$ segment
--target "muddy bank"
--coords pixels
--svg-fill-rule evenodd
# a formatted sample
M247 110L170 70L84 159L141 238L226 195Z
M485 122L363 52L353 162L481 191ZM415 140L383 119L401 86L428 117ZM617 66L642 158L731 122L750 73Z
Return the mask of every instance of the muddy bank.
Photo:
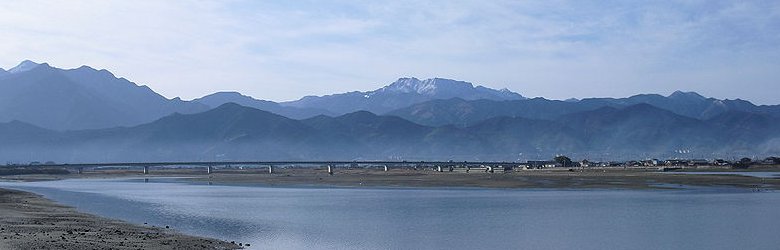
M74 249L78 250L97 249L240 249L238 245L214 239L202 238L181 234L169 229L140 226L78 212L73 208L60 205L35 194L14 190L0 189L0 249Z
M597 188L642 189L668 188L678 186L716 186L763 189L780 189L780 178L758 178L736 174L710 175L696 175L676 173L664 173L653 170L625 170L621 169L572 171L538 170L516 171L507 173L461 172L440 172L424 170L392 169L388 171L365 169L349 169L337 170L331 175L324 169L280 169L271 174L258 171L216 171L210 175L195 175L189 181L220 185L243 184L258 184L272 186L302 185L331 186L429 187L474 187L497 188L539 188L564 189Z
M44 181L77 178L144 178L167 177L189 177L181 181L225 185L242 185L289 186L294 185L317 186L339 186L356 187L363 186L386 187L459 187L580 189L597 188L642 189L671 188L687 186L715 186L769 190L780 190L780 178L763 178L747 176L739 173L749 173L755 171L780 173L780 167L773 166L748 170L736 171L725 168L708 168L686 169L695 172L725 172L714 174L688 174L676 172L661 172L656 168L547 169L541 170L515 170L506 172L498 171L491 173L475 170L468 172L460 170L438 172L432 168L413 169L409 168L394 168L386 171L382 168L335 168L330 175L326 168L277 168L270 174L266 168L216 168L209 174L202 168L180 169L155 169L146 174L131 170L96 170L86 171L82 174L54 175L28 175L0 176L0 181Z

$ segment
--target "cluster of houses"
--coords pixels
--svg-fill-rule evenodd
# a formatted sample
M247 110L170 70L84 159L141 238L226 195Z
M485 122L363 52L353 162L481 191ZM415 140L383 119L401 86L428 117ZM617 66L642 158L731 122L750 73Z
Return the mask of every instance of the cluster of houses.
M708 160L704 159L675 159L661 160L657 159L620 161L612 161L596 162L587 160L583 160L579 162L573 162L564 164L556 161L528 161L524 164L519 164L526 169L536 169L560 167L646 167L679 166L732 166L738 162L748 160L749 165L780 165L780 157L767 157L766 159L753 161L753 160L746 158L736 161L732 161L721 159Z

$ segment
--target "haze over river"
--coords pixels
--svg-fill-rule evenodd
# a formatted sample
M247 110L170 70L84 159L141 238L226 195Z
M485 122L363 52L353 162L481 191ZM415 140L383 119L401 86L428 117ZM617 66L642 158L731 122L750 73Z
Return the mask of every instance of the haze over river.
M186 183L180 179L126 179L122 180L78 179L47 182L12 183L0 182L0 186L35 192L55 201L77 208L81 211L140 224L171 227L185 233L251 244L251 249L776 249L780 244L780 192L753 192L749 190L724 188L691 188L680 190L540 190L440 188L358 188L302 187L225 186Z

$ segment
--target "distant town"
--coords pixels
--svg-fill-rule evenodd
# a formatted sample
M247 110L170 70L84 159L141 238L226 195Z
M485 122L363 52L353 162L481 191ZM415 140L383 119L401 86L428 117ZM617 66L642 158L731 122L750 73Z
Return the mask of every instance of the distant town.
M569 157L563 156L556 156L553 160L545 161L529 161L524 165L533 168L568 167L659 167L668 166L677 167L686 166L690 167L701 166L715 166L739 168L748 168L755 165L780 165L780 157L767 157L763 159L753 159L745 157L736 161L732 161L721 159L670 159L662 160L656 159L640 160L618 161L588 161L590 160L572 161Z
M543 169L567 169L571 171L576 169L599 168L641 168L656 167L660 171L671 171L703 167L739 169L748 169L755 166L780 166L780 157L767 157L763 159L753 159L745 157L736 161L732 161L721 159L672 159L662 160L656 159L620 161L591 161L587 160L575 161L564 155L559 155L550 160L536 160L521 162L501 162L411 161L345 161L339 162L315 161L237 162L164 162L104 163L64 164L51 161L41 162L35 161L23 164L17 163L6 163L5 167L0 169L0 175L41 174L69 174L75 171L80 174L86 167L93 170L108 169L126 169L136 167L143 167L143 173L148 174L150 167L184 169L201 167L206 166L209 174L216 168L225 170L232 169L255 169L259 167L267 167L269 173L273 173L275 167L283 169L294 168L316 168L326 166L328 173L333 174L333 168L357 169L366 168L384 168L384 172L391 168L407 168L416 170L427 169L440 172L501 172Z

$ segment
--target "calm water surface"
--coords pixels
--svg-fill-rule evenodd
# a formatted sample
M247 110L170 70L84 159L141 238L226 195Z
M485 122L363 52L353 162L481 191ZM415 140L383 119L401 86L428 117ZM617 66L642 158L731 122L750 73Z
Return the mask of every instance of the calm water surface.
M662 172L669 174L680 174L703 175L738 175L751 177L764 178L780 178L780 172L747 172L743 171L739 172L678 172L675 171L671 172Z
M151 179L149 183L139 180L71 180L29 183L0 183L0 187L9 187L41 193L49 198L87 212L140 224L145 223L160 226L168 225L182 232L233 241L251 243L253 249L777 249L780 244L780 192L753 192L730 189L703 189L660 191L614 190L513 190L491 189L392 189L370 188L282 188L275 187L195 185L169 179Z

